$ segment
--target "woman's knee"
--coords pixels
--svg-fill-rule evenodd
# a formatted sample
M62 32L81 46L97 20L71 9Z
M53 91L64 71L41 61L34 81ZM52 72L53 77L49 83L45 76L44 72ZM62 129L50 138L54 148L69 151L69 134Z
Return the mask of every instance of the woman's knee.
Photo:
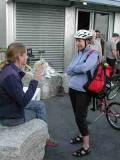
M38 108L46 108L45 103L42 101L36 101L35 103L35 107Z
M46 107L44 102L42 101L39 102L39 107L45 110L46 110Z

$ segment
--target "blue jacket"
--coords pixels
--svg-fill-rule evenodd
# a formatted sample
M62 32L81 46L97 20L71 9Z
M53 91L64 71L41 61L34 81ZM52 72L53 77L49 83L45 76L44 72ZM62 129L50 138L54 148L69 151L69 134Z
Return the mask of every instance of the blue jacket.
M34 80L32 80L30 81L28 89L26 93L23 92L23 85L21 80L25 73L19 69L16 65L12 63L13 64L6 65L4 69L0 71L0 119L11 118L20 118L24 116L24 108L32 98L34 94L38 84L38 81Z
M89 56L88 55L90 51L91 49L87 47L87 48L83 49L85 50L81 52L80 51L75 54L70 64L67 69L67 73L70 77L69 78L69 88L71 88L78 91L82 91L85 92L84 87L83 89L84 84L88 81L87 73L90 69L92 76L96 68L98 60L98 55L96 51L93 51ZM88 58L86 57L88 56Z

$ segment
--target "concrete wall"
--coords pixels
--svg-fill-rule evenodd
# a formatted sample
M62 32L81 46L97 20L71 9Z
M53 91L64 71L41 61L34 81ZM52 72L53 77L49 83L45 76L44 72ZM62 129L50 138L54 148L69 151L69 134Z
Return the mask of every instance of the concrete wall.
M6 0L0 0L0 47L2 48L6 47Z
M15 16L16 14L14 9L15 5L12 1L8 1L10 2L6 3L6 42L7 46L15 40L15 24L16 26L15 22L16 24L15 20Z
M68 9L68 6L65 10L65 34L64 47L65 45L64 50L64 67L66 68L70 62L73 54L74 52L74 40L73 36L75 32L76 28L76 19L75 21L76 17L76 11L74 7L69 7Z

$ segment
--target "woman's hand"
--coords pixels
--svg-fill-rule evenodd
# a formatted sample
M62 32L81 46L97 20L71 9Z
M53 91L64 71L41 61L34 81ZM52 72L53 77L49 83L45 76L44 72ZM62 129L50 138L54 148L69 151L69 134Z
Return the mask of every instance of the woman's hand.
M37 64L35 70L34 74L33 79L38 81L42 79L42 74L43 68L41 64Z

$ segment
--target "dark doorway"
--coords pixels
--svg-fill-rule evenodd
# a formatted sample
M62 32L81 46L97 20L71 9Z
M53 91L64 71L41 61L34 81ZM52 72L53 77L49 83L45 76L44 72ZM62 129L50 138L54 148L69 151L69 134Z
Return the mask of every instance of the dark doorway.
M84 29L89 30L90 18L90 12L88 12L78 11L78 31L80 29Z

